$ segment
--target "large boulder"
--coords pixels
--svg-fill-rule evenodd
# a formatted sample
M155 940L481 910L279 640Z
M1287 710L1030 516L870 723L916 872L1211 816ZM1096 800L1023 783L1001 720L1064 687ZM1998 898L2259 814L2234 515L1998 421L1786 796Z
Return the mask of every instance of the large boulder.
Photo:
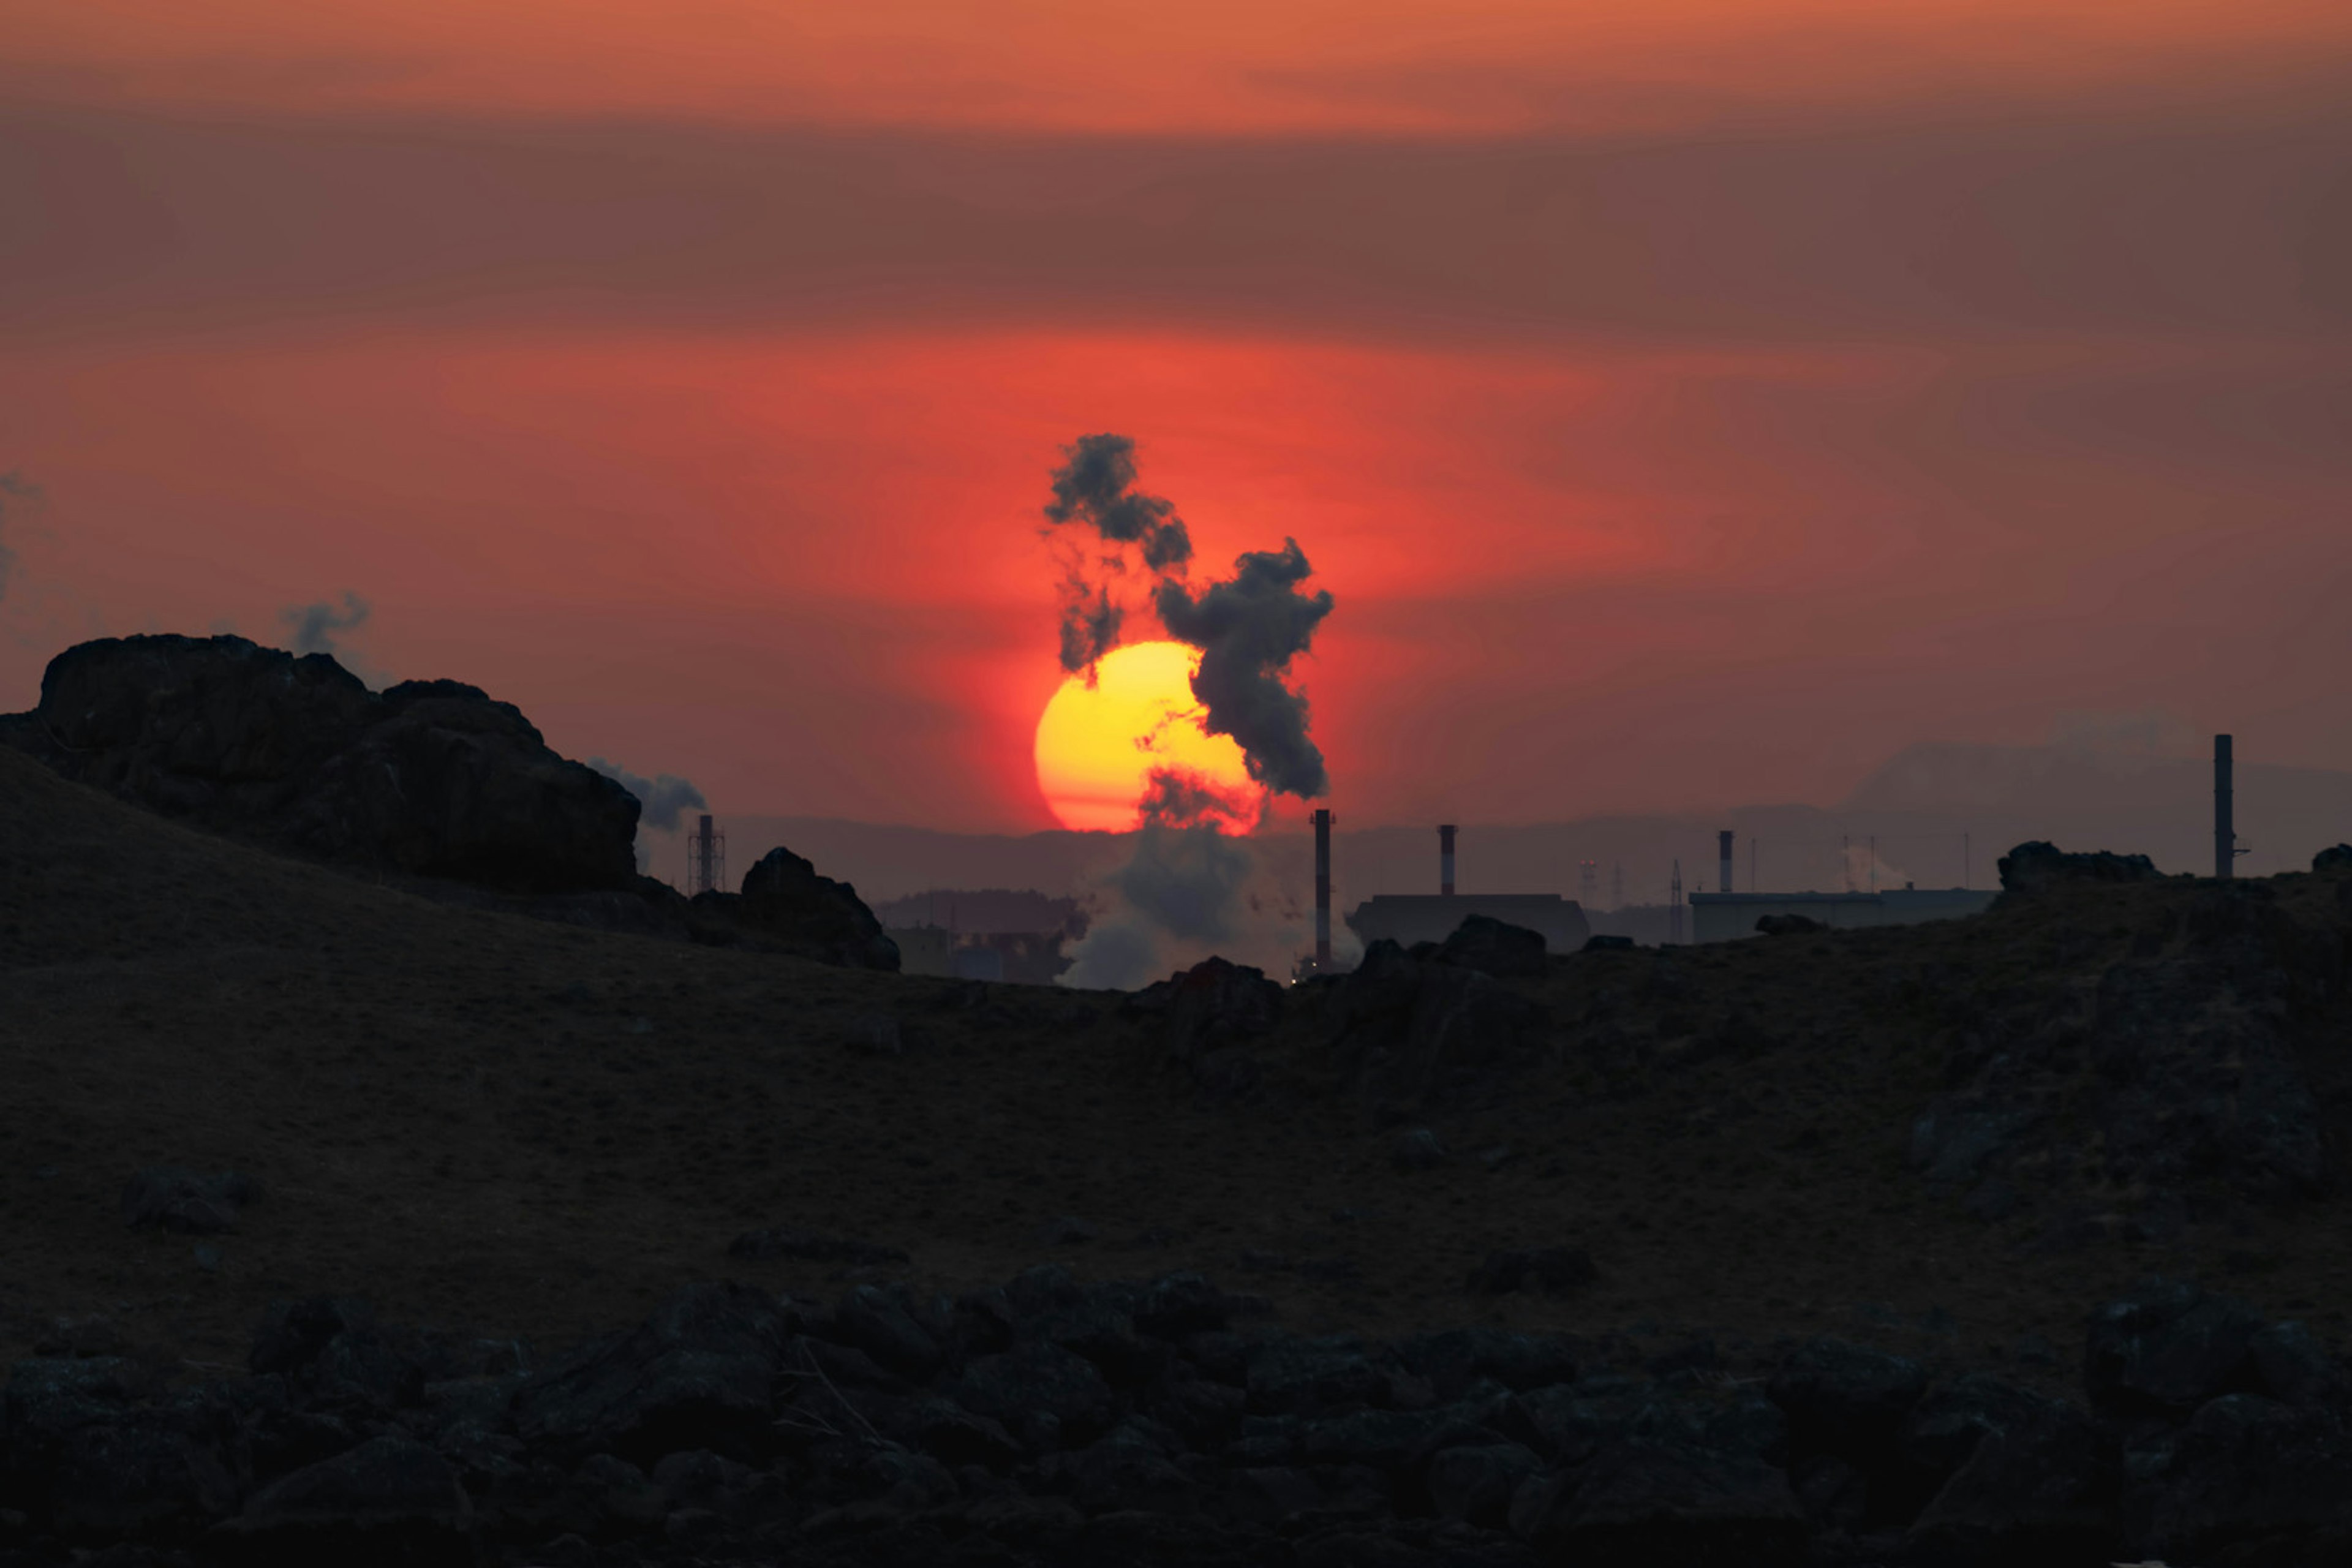
M517 1434L530 1445L570 1456L605 1453L645 1463L681 1449L704 1448L736 1457L756 1457L772 1444L772 1413L791 1337L792 1321L773 1298L744 1285L707 1283L680 1289L635 1331L584 1346L522 1387L514 1405Z
M475 1522L472 1504L452 1466L435 1450L404 1435L386 1434L329 1459L289 1473L254 1493L239 1517L218 1528L215 1535L233 1561L276 1563L339 1563L371 1568L468 1562Z
M901 964L898 949L851 884L818 875L812 862L781 846L772 849L745 873L739 894L707 892L695 897L692 911L703 936L710 936L713 928L769 947L836 964L897 972Z
M328 655L296 656L236 637L164 635L101 639L68 648L49 663L35 710L0 718L0 741L33 753L67 776L205 828L336 862L517 889L551 891L634 888L637 799L615 782L555 753L520 710L457 681L410 681L373 693Z
M2084 1382L2094 1403L2124 1415L2182 1415L2221 1394L2255 1388L2260 1375L2254 1354L2256 1340L2265 1325L2244 1303L2205 1293L2192 1284L2156 1279L2122 1299L2104 1304L2094 1312L2087 1330Z
M1785 1473L1754 1458L1679 1443L1636 1437L1609 1445L1590 1459L1547 1483L1523 1486L1510 1506L1510 1528L1551 1561L1589 1564L1593 1568L1645 1568L1663 1563L1738 1563L1749 1568L1798 1563L1804 1560L1807 1533L1805 1519Z
M2064 852L2047 841L2031 841L2017 846L1997 862L2004 896L2024 897L2063 885L2085 883L2103 884L2160 880L2164 876L2146 855L2125 855L2108 851Z
M1370 944L1359 967L1342 979L1326 1004L1325 1025L1337 1067L1372 1097L1438 1102L1451 1100L1531 1062L1544 1047L1550 1022L1549 1010L1478 969L1417 956L1384 938Z

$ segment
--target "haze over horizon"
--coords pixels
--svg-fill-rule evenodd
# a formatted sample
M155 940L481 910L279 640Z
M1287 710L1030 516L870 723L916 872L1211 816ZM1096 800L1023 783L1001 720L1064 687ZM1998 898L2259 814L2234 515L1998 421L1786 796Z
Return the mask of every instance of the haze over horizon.
M309 624L371 678L456 677L522 707L563 753L693 782L719 809L1023 834L1050 826L1029 742L1056 682L1054 570L1038 535L1044 477L1081 431L1131 433L1150 489L1181 505L1205 574L1295 536L1339 605L1297 667L1343 821L1537 821L1761 801L1835 803L1907 744L2038 745L2087 725L2234 731L2246 762L2352 771L2345 528L2352 405L2352 16L2321 5L2088 6L1671 4L1625 15L1505 0L1339 8L977 6L926 19L928 47L905 47L902 13L705 0L654 16L501 3L313 9L246 0L192 14L139 0L35 0L0 41L0 167L21 195L0 259L0 710L30 707L46 658L90 635L223 628L288 643Z

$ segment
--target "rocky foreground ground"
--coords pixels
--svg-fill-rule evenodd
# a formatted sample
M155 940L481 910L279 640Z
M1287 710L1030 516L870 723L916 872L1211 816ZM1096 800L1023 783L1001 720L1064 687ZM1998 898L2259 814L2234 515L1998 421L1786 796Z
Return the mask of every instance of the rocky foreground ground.
M400 859L270 841L239 801L306 798L340 821L346 758L388 756L501 813L427 812L425 843L478 831L562 840L594 790L470 688L362 701L313 668L341 713L331 745L285 748L264 688L289 660L175 641L206 673L85 733L60 777L49 714L29 755L0 746L0 1563L2339 1563L2352 1553L2352 1415L2342 1363L2352 1298L2352 1214L2339 1164L2352 1112L2352 850L2303 875L2231 884L2160 877L2126 858L2012 854L2002 905L1979 919L1909 929L1780 934L1706 949L1551 954L1493 928L1292 988L1213 963L1130 996L924 980L878 969L773 889L693 921L597 930L582 911L644 889L435 887ZM780 861L807 907L840 922L850 894ZM544 788L473 793L512 753Z

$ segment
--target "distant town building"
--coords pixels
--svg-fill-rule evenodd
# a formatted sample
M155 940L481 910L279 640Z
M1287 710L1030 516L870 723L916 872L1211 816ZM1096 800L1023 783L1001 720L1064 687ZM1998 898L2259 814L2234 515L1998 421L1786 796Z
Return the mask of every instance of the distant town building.
M1549 952L1570 952L1580 949L1591 931L1580 904L1555 894L1441 894L1433 895L1375 895L1345 915L1346 923L1365 944L1386 937L1408 947L1418 942L1444 942L1472 914L1483 915L1543 934Z
M1691 893L1688 897L1693 921L1693 941L1700 944L1735 940L1757 934L1757 921L1768 915L1801 915L1836 929L1908 924L1974 915L1988 908L1998 894L1995 890L1961 889L1905 889L1872 892Z
M900 973L945 977L953 974L954 933L940 926L925 925L908 928L889 928L886 932L899 948Z

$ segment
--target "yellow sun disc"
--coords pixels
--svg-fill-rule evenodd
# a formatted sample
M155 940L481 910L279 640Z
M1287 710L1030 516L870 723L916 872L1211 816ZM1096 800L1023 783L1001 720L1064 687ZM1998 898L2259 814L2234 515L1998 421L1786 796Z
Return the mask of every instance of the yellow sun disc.
M1044 709L1035 734L1037 778L1048 805L1065 828L1123 832L1138 826L1138 807L1152 771L1171 768L1202 777L1221 795L1255 803L1261 790L1248 776L1242 751L1230 737L1208 735L1199 725L1190 680L1200 658L1197 650L1170 640L1118 647L1097 663L1093 687L1080 675L1066 679Z

